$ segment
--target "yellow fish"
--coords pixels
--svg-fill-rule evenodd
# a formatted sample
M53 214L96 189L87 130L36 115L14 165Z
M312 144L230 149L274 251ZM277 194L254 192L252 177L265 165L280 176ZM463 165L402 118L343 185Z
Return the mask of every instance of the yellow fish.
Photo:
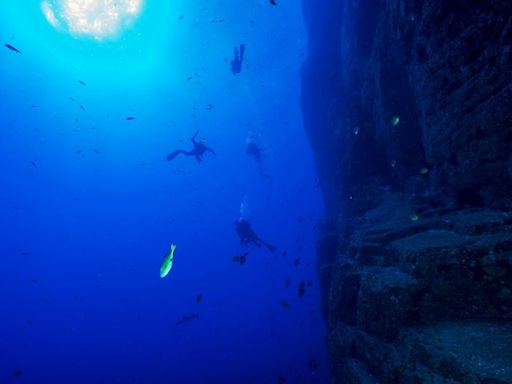
M177 246L173 243L171 246L170 250L165 256L160 268L160 277L163 278L167 276L172 268L173 264L174 256L174 252Z

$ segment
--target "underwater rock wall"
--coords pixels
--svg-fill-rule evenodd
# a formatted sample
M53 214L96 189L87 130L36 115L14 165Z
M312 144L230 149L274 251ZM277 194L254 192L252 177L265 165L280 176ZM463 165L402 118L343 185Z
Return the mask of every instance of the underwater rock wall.
M328 327L328 340L334 383L512 383L512 11L511 1L329 0L301 0L309 35L309 55L303 67L302 107L305 125L314 152L327 212L324 231L318 243L318 266L323 292L323 309Z

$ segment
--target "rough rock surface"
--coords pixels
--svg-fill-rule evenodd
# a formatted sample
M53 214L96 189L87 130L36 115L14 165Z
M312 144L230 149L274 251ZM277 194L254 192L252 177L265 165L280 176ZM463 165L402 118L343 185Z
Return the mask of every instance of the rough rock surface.
M315 155L328 218L318 245L319 269L323 290L323 308L328 327L328 339L334 383L512 383L512 5L511 1L441 0L302 0L309 36L309 55L303 67L303 111L305 124Z

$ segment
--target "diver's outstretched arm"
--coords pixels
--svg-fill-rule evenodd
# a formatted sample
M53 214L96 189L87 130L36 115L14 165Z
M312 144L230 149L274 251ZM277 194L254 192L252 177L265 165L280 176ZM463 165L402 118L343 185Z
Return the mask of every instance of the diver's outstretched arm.
M205 151L208 151L212 153L212 154L216 156L216 152L211 148L207 147L206 146Z
M198 134L198 130L196 130L196 131L192 138L191 137L191 141L195 146L197 142L196 143L196 138Z
M183 154L189 156L193 154L191 151L187 151L179 149L180 150L176 150L167 155L166 159L168 160L166 161L170 161L177 157L179 154Z
M270 252L274 252L275 251L277 247L270 244L266 242L262 241L261 241Z
M245 48L245 44L241 44L240 47L240 64L241 66L244 58Z
M262 245L264 245L270 252L274 252L276 249L276 247L266 242L259 237L258 236L254 236L256 237L253 240L254 244L259 247Z

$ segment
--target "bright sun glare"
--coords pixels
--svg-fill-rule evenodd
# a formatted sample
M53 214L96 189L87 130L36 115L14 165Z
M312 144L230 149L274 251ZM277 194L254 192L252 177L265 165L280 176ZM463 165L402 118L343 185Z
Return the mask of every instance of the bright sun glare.
M89 36L99 40L114 37L120 33L122 29L130 25L137 17L141 12L143 0L43 0L41 3L41 8L48 22L55 28L67 31L71 34L77 36Z

